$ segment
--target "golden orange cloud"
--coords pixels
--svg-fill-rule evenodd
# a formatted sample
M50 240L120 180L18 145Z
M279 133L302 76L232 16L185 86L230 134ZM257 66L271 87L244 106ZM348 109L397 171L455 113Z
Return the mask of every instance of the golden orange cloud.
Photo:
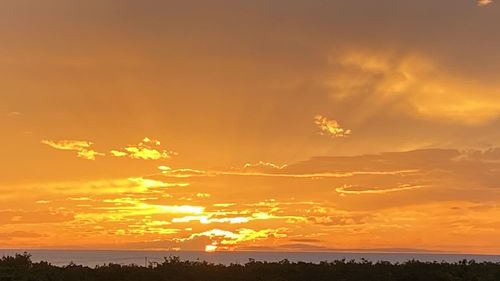
M159 147L161 145L160 141L146 138L136 146L128 146L120 150L111 150L110 152L111 156L118 157L125 157L133 159L154 160L169 159L172 155L176 155L176 153L172 151L168 151ZM93 143L89 141L75 140L60 140L56 141L46 140L42 140L41 142L55 149L75 151L77 152L77 156L89 160L95 160L97 156L105 156L105 154L91 149Z
M167 159L171 158L171 156L176 154L175 152L169 151L159 148L161 144L160 141L151 139L147 137L136 146L128 146L120 150L111 150L110 152L112 156L119 157L127 157L133 159L154 160Z
M96 151L91 148L93 143L89 141L73 140L62 140L56 141L46 140L42 140L41 142L53 148L61 150L65 150L76 151L78 157L83 158L89 160L95 160L97 156L104 156L105 154Z
M340 127L339 123L335 120L329 119L326 117L320 115L316 115L314 118L314 122L319 128L321 132L321 134L327 135L333 137L345 137L351 134L351 130L349 129L345 129Z
M338 101L361 98L360 93L366 93L362 98L368 102L367 107L356 116L356 122L366 122L370 117L386 107L396 105L402 110L400 114L412 115L421 118L462 123L468 125L479 125L494 121L500 114L500 98L496 93L499 86L498 83L471 81L442 70L439 63L427 56L417 53L411 53L403 55L365 50L351 50L344 54L331 56L330 61L335 70L335 78L326 83L331 87L332 97ZM318 123L328 124L324 118L318 117ZM333 131L337 130L338 125L334 121L331 126Z

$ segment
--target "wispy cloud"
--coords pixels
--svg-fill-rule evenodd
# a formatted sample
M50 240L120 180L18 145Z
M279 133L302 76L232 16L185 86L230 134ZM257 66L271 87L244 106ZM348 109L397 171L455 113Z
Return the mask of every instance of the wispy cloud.
M368 188L356 186L349 185L345 185L341 187L336 188L335 190L342 195L348 195L371 194L383 194L391 192L403 191L408 190L419 189L423 187L424 186L417 185L413 185L405 184L396 187L392 187L386 188L382 187Z
M272 170L279 170L283 169L287 167L287 164L280 165L268 162L260 161L257 163L246 163L244 166L244 170L247 171L260 171L265 170L263 171Z
M351 50L343 54L332 55L330 59L336 75L326 82L331 88L331 95L338 103L348 103L370 104L363 107L362 111L357 112L354 122L368 122L373 116L389 110L396 110L402 115L407 115L428 120L450 121L470 125L485 124L494 120L499 116L500 100L496 94L498 87L497 83L493 81L486 81L482 83L469 81L462 76L453 72L443 71L442 63L428 56L418 53L397 54L359 49L361 50ZM490 0L478 1L480 6L488 5ZM338 125L333 121L333 132ZM318 121L325 120L320 117Z
M112 156L117 157L127 157L133 159L153 160L168 159L173 155L177 153L160 148L161 143L157 140L151 139L146 137L137 145L133 145L127 146L120 150L111 150L110 152Z
M76 151L78 157L89 160L95 160L97 156L104 156L105 154L96 151L92 149L93 143L89 141L77 140L60 140L56 141L48 140L42 140L41 143L45 144L53 148L61 150Z
M347 136L351 134L351 130L347 129L341 128L339 124L336 120L330 119L321 115L316 115L314 118L314 123L318 126L321 131L321 134L326 135L333 137L343 137Z
M419 172L419 169L406 169L386 171L349 171L327 172L307 172L303 173L291 172L287 170L288 165L283 165L281 166L273 166L269 167L265 166L258 166L259 170L254 169L234 170L216 170L212 171L204 170L199 170L187 168L175 169L165 166L157 167L161 170L161 174L166 177L177 178L204 177L210 177L226 175L239 176L273 177L294 178L344 178L362 175L389 175L412 174Z

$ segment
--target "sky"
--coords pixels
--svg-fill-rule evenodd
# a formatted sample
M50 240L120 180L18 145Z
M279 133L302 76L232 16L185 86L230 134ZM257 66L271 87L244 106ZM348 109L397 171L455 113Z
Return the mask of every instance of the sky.
M183 250L218 251L421 251L500 254L500 32L500 3L489 0L381 0L377 1L221 0L210 1L108 0L0 0L0 248Z

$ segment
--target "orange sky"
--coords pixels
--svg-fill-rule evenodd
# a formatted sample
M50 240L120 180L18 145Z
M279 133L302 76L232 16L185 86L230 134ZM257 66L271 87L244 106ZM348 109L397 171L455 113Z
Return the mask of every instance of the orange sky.
M0 248L46 248L305 251L349 250L401 251L405 249L500 254L500 71L500 7L496 1L451 0L439 1L291 1L165 1L93 0L69 1L0 0L0 176Z

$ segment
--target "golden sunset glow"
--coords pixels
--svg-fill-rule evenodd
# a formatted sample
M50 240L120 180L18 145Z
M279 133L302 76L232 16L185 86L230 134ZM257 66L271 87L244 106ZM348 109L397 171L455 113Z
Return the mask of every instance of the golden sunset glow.
M71 1L26 1L0 2L0 156L0 248L201 250L205 251L361 251L398 249L500 254L500 38L497 30L500 23L500 7L496 1L385 1L383 6L365 0L367 14L360 12L358 1L271 1L267 3L248 1Z

